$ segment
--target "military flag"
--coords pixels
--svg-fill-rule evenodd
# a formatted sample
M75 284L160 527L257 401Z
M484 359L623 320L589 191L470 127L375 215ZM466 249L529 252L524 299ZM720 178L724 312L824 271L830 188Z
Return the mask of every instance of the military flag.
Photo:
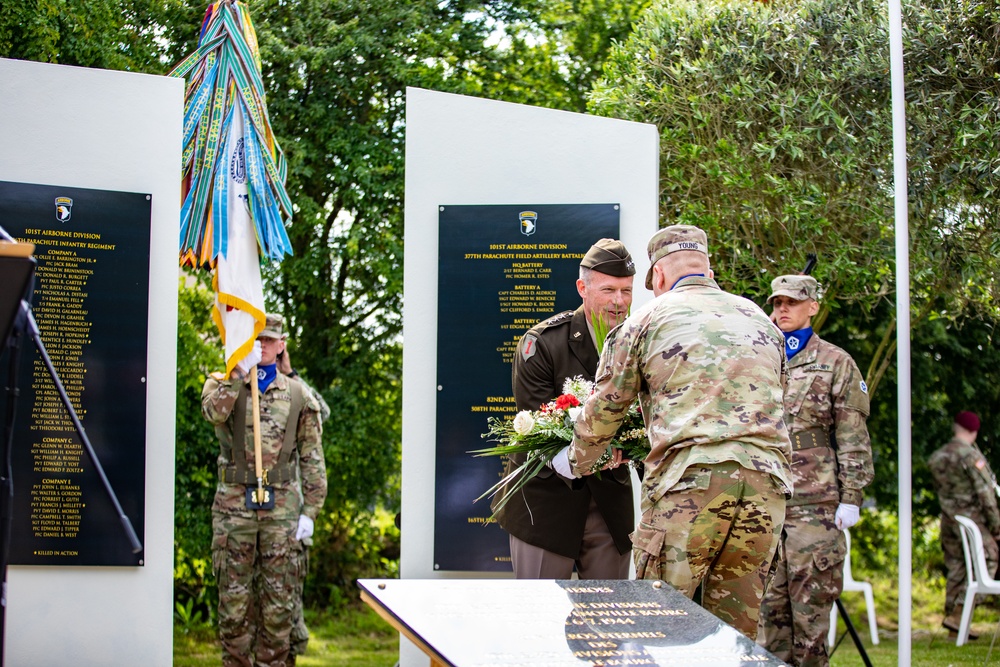
M246 5L238 0L218 0L207 7L197 49L174 69L171 76L188 77L185 95L182 159L182 198L179 257L181 266L212 269L216 298L213 316L225 345L226 377L238 366L256 376L261 349L254 344L266 321L260 269L261 261L279 261L292 251L283 221L291 218L291 203L284 186L286 171L285 160L271 129L261 75L261 61L255 33ZM254 458L257 483L256 495L247 499L248 508L267 509L263 483L258 382L250 380L253 411Z
M239 364L246 370L257 362L252 356L254 340L265 325L265 311L260 272L261 261L279 261L292 251L283 220L290 220L292 207L284 185L286 167L283 154L273 134L266 107L256 35L246 5L238 0L218 0L207 7L197 50L180 63L170 75L188 78L185 99L182 163L182 198L179 257L181 266L212 270L217 303L213 314L226 348L226 374Z

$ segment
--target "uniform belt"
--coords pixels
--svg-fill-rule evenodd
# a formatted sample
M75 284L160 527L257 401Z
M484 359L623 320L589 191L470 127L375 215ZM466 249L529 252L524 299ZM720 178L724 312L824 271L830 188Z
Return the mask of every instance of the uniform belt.
M817 447L830 447L831 443L828 432L820 429L813 429L794 433L790 435L791 445L792 450L795 451Z
M219 466L219 478L223 483L230 484L256 485L257 482L254 471L248 469L243 471L241 476L234 464L223 464ZM274 468L264 472L265 476L264 484L279 484L290 481L293 478L291 466L285 465L279 465Z

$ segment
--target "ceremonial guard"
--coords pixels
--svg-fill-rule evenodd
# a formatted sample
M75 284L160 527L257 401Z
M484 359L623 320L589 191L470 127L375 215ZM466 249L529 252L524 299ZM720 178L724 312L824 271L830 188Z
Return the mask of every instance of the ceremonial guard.
M314 523L326 497L327 481L321 442L320 409L311 393L301 383L277 371L276 360L284 348L282 317L268 314L265 328L258 336L261 358L255 380L259 389L259 426L264 493L259 493L256 473L252 392L245 374L237 366L227 378L215 373L206 380L202 395L202 414L215 425L220 444L219 480L213 506L213 567L219 587L219 631L224 666L253 667L260 665L275 667L295 664L289 653L289 638L293 622L294 599L302 561L302 540L312 536Z
M794 490L786 508L784 525L774 570L762 604L758 642L790 665L816 667L830 664L826 644L831 610L842 590L846 542L843 532L858 522L864 489L873 479L873 462L866 420L869 414L867 387L855 362L846 351L820 338L811 328L811 319L819 310L819 284L809 275L784 275L773 279L768 303L773 306L772 318L784 334L789 377L784 395L784 411L792 445L791 464Z

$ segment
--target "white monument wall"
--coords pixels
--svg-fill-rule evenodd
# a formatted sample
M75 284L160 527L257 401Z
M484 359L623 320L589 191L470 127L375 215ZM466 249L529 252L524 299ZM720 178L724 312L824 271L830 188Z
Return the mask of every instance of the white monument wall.
M180 187L180 152L183 106L183 81L163 77L0 59L0 136L4 137L0 160L0 180L152 194L146 435L145 502L144 567L10 566L8 576L4 665L34 667L132 665L167 666L172 664L173 527L177 281L177 245Z
M621 203L620 236L636 261L635 308L653 297L642 285L649 263L644 249L658 222L658 138L656 126L419 89L407 88L405 207L402 510L402 578L493 577L497 574L435 571L433 563L435 456L435 414L437 359L437 282L438 206L473 204L560 204ZM401 643L401 666L428 665L430 661L405 639Z

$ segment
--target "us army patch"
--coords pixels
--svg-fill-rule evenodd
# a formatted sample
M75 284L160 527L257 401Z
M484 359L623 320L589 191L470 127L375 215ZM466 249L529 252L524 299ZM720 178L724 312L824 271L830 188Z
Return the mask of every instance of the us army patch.
M863 393L867 394L868 392L868 387L865 381L862 380L860 383L860 388Z
M522 337L520 345L520 353L523 361L526 361L534 355L536 351L537 338L533 335L527 334Z

